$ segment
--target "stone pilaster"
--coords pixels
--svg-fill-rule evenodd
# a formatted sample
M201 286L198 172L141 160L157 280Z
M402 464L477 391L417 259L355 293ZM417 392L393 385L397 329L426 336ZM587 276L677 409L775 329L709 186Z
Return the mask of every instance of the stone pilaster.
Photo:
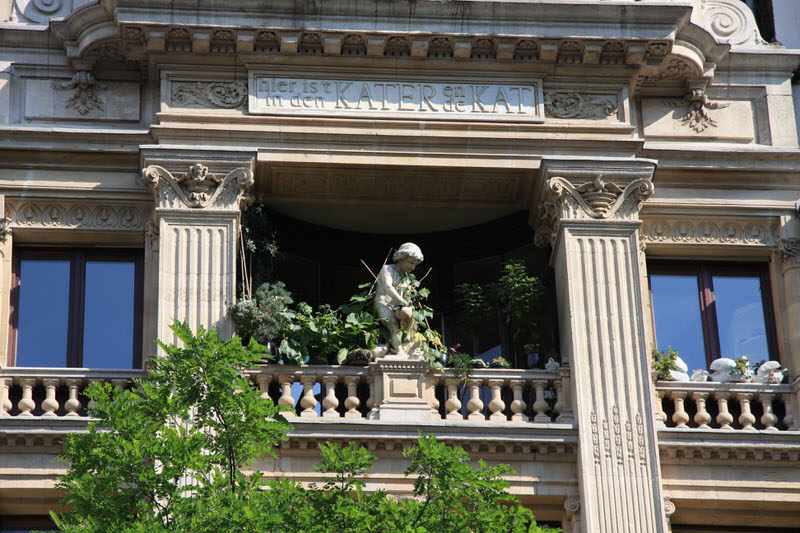
M784 330L786 338L783 344L788 350L785 363L789 368L792 375L800 375L800 328L795 326L800 323L800 219L797 215L784 218L781 228L781 235L777 251L778 264L782 277L784 296L783 300L786 307L785 322L786 326Z
M148 229L151 257L158 260L157 274L149 278L157 280L157 318L153 327L158 339L168 343L177 341L169 328L174 320L186 321L194 331L200 326L219 331L222 338L230 338L234 332L226 310L236 297L236 260L239 248L238 239L240 210L251 200L248 191L253 183L253 157L248 154L194 154L159 152L143 153L142 180L153 191L156 204L153 223Z
M6 199L5 195L0 195L0 288L0 317L4 317L0 324L0 365L13 365L12 361L8 360L10 311L12 276L12 261L13 237L9 219L6 213Z
M639 243L639 207L653 192L652 176L655 168L654 161L601 161L547 160L541 167L543 192L540 197L543 213L536 228L538 242L549 241L553 248L552 261L556 270L562 354L570 359L576 418L579 430L580 532L614 533L635 529L639 533L663 533L666 529L646 339Z

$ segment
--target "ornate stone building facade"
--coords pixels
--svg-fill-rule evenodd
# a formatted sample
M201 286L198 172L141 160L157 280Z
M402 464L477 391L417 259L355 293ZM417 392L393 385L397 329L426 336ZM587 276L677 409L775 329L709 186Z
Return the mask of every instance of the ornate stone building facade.
M250 373L265 394L297 410L292 433L277 459L258 466L270 476L313 480L318 441L363 441L380 459L368 486L401 495L411 491L397 459L421 429L487 459L515 467L512 489L543 520L559 522L567 532L794 531L800 520L800 158L791 83L800 52L763 41L748 6L735 0L328 1L284 2L180 0L5 0L0 5L0 357L0 515L7 524L32 521L58 505L55 483L64 466L53 461L63 435L87 425L79 391L93 380L123 384L143 371L157 338L170 341L173 318L233 334L226 307L235 300L241 210L255 199L310 222L367 233L399 234L458 229L522 212L555 274L561 367L476 371L463 406L451 374L433 375L417 365L382 362L369 367L265 366ZM700 289L702 327L703 360L724 355L723 323L764 336L765 355L789 369L783 383L654 382L650 368L650 345L662 347L657 276L684 275L687 268L702 281L732 269L735 279L759 279L763 328L748 315L706 317L716 299L711 284ZM23 329L41 324L20 305L21 270L46 256L68 264L63 364L31 364L20 349ZM131 309L130 364L92 366L90 313L109 313L126 305ZM127 265L127 294L107 292L105 306L91 298L89 270Z

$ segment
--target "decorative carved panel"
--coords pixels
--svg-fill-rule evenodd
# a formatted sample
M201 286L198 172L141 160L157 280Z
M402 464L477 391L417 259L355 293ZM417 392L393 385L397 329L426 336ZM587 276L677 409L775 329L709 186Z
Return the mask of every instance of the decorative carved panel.
M644 220L641 232L645 244L694 244L773 247L777 246L779 239L779 232L777 223L768 220L760 221L753 220L748 222L721 219L713 220L681 217L669 218L648 218Z
M9 228L74 229L143 231L151 213L149 208L129 205L109 204L97 204L73 203L61 201L12 201L7 204L6 213Z

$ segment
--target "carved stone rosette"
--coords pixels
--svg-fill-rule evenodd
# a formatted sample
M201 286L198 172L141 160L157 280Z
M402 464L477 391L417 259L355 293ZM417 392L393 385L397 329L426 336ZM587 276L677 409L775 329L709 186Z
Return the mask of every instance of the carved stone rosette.
M218 208L242 208L252 203L252 198L247 191L254 184L252 170L243 167L234 169L223 177L210 172L207 166L197 163L188 168L186 172L173 174L159 165L151 165L142 170L142 181L153 190L158 206L164 208L177 208L185 206L192 209L213 207Z

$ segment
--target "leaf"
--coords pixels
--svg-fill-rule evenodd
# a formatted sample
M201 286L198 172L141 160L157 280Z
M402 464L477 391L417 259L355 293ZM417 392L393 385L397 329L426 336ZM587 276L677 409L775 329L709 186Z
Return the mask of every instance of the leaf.
M338 351L337 356L337 361L339 365L343 365L345 363L349 353L349 350L346 348L342 348Z

